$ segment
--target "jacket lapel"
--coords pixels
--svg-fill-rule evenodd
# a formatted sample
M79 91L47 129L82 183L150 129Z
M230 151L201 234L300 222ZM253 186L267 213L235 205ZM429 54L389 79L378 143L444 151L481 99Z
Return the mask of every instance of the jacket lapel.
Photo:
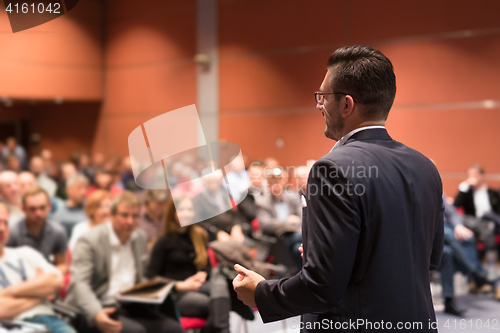
M136 271L136 283L140 282L142 279L143 274L142 273L142 261L140 257L140 252L138 237L136 237L131 240L131 245L134 258L134 260Z

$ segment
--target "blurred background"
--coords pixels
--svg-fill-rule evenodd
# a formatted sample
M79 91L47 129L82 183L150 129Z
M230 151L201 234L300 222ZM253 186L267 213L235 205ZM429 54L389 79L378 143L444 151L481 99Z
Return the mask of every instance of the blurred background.
M313 92L318 89L326 70L326 60L335 49L343 45L366 44L380 50L393 61L397 78L397 97L387 125L392 137L418 150L436 162L442 174L445 191L452 195L465 176L465 170L471 163L481 163L487 172L487 181L493 186L500 184L500 174L498 129L500 124L500 32L500 1L409 1L329 0L232 0L206 1L204 11L194 0L172 1L150 0L146 2L83 0L68 14L40 26L13 34L6 13L0 14L0 40L2 47L0 58L0 141L12 135L33 155L45 148L52 150L54 159L68 159L73 152L91 152L128 154L127 137L132 130L145 121L168 111L192 104L205 113L204 130L212 139L237 143L250 160L276 157L282 165L298 165L323 156L334 144L323 135L324 121L315 107ZM210 45L200 45L203 34L212 35ZM208 54L210 63L206 67L203 56L196 63L195 55ZM217 73L211 81L200 79L206 72ZM201 96L205 87L210 96ZM198 24L208 22L207 28Z

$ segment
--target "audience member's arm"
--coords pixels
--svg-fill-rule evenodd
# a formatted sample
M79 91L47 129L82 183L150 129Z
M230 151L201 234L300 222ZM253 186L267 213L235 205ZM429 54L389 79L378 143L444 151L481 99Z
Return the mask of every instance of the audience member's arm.
M8 296L3 295L2 291L0 291L0 319L11 319L16 317L22 313L29 310L37 305L41 303L42 300L38 298L19 298Z
M54 264L60 271L64 276L69 270L67 259L67 253L65 252L63 253L58 253L54 254Z
M63 284L62 276L53 272L44 273L42 269L39 269L38 275L36 278L14 285L9 286L2 290L2 295L17 298L38 298L42 300L49 296L54 294L62 288Z
M456 207L464 207L466 199L466 193L459 190L455 198L453 205Z
M92 289L91 285L91 281L94 269L94 262L93 258L94 252L92 245L87 238L84 236L78 240L73 253L73 257L71 269L72 275L72 284L69 291L75 295L72 295L78 304L78 306L82 311L89 323L93 323L95 317L102 309L101 303Z

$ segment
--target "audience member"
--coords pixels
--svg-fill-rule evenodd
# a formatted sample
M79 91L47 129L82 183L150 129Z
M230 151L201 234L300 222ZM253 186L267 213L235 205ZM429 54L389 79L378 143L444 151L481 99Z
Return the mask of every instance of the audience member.
M0 173L0 194L3 201L7 206L10 212L9 217L9 225L12 229L16 223L22 219L25 215L22 209L21 198L21 191L20 187L19 178L17 174L12 171L4 171Z
M117 320L112 318L117 310L116 305L116 297L120 291L125 290L144 280L143 275L143 265L147 255L147 236L137 226L140 206L137 198L132 192L124 192L113 199L111 206L111 221L97 226L93 228L79 239L75 247L71 269L73 278L68 290L67 303L78 308L85 316L90 327L89 332L129 332L133 333L142 332L182 332L180 325L175 319L154 311L147 305L136 303L129 303L121 304Z
M147 277L161 276L176 281L174 292L174 300L182 316L188 317L207 318L207 327L209 332L229 332L229 313L231 309L231 301L226 278L219 274L212 276L210 280L206 282L207 275L210 271L207 249L208 234L204 229L192 224L195 214L192 200L184 195L169 200L165 220L165 225L163 233L154 246L147 272Z
M250 181L249 174L245 167L243 159L239 156L234 156L231 163L230 162L231 171L227 173L226 177L229 185L229 190L232 197L237 204L244 198L241 198L242 195L246 190L247 192L250 185Z
M43 325L53 333L77 333L74 329L57 317L49 304L48 300L53 298L63 285L62 273L47 261L42 255L33 249L26 246L15 248L5 247L9 239L8 207L0 202L0 319L10 319Z
M255 201L257 206L257 219L260 223L261 229L264 234L275 236L283 236L291 254L295 261L295 266L299 271L302 266L302 260L300 254L297 250L301 243L302 238L301 229L301 223L302 207L299 194L292 190L287 190L287 179L286 172L280 168L268 169L266 176L268 187L262 194L255 197Z
M62 200L66 200L67 198L66 186L66 182L69 178L77 173L77 171L76 167L73 163L69 162L66 162L61 165L60 169L61 171L61 175L59 179L58 186L56 192L56 196Z
M37 186L35 177L34 176L31 172L27 171L22 171L24 172L20 172L18 177L19 181L20 189L21 194L25 192L27 190L33 187Z
M489 265L490 274L492 278L496 276L496 263L498 259L498 248L495 237L495 233L499 234L500 228L500 218L498 215L500 212L500 197L498 192L488 188L484 180L484 170L479 164L474 164L469 167L467 171L467 179L459 185L459 191L455 197L454 206L462 208L466 216L463 224L473 230L479 240L481 240L484 244Z
M91 229L96 226L109 221L111 214L110 208L111 196L109 192L102 190L96 190L87 198L85 205L85 213L89 220L76 224L73 229L69 243L70 250L73 251L78 240L81 236L85 234Z
M484 181L484 170L479 164L474 164L467 169L467 179L459 185L459 191L455 198L454 205L457 207L462 207L465 214L481 218L487 213L492 211L500 215L500 197L498 191L488 188L487 184Z
M26 151L25 150L22 146L18 145L16 138L12 137L8 137L6 141L6 145L4 147L2 151L2 154L4 161L7 161L9 156L15 156L20 167L24 169L26 167L27 159Z
M48 221L47 218L51 208L50 198L44 190L38 187L34 187L23 193L22 202L24 211L26 216L17 223L11 230L11 236L7 246L14 247L29 246L41 253L48 261L52 263L65 275L68 271L66 254L67 248L67 237L64 228L53 222Z
M52 216L52 221L59 223L64 227L69 238L71 236L73 228L77 223L86 221L88 219L83 208L84 202L88 187L88 178L82 174L78 173L69 177L66 182L66 192L68 196L67 200L60 206Z
M52 158L52 151L48 149L43 149L40 153L40 157L41 157L44 164L44 167L43 172L49 177L54 180L58 180L60 177L60 165L59 165L55 163L54 162Z
M90 163L90 157L88 153L78 154L78 159L77 166L78 172L84 175L88 178L90 184L94 182L95 170L95 169Z
M296 189L299 194L302 195L306 196L307 188L307 184L308 176L310 171L310 167L304 166L299 166L299 167L295 169L295 173Z
M17 156L13 154L11 154L7 156L5 163L5 169L8 170L18 173L23 169L21 164Z
M129 156L125 156L127 157L124 157L122 163L122 167L123 171L121 173L121 181L127 191L128 190L134 192L138 192L144 190L136 184L132 168L131 162Z
M480 262L478 258L475 239L472 231L463 225L462 218L456 211L454 206L447 203L445 195L442 200L445 207L444 213L445 229L445 237L443 253L439 270L441 274L442 293L445 300L445 307L444 312L452 315L461 316L466 312L456 304L454 296L454 276L457 270L473 280L473 284L479 288L485 285L494 285L494 281L488 280Z
M222 240L229 238L233 238L243 242L244 238L243 229L251 231L250 228L241 217L237 215L237 209L232 209L229 196L226 190L222 187L223 181L222 173L218 172L211 172L211 169L206 169L202 172L203 176L203 190L193 198L193 202L195 209L195 221L202 221L199 225L208 231L210 241L217 239Z
M151 247L163 231L164 225L164 215L168 196L166 190L158 190L150 189L143 192L143 204L140 218L138 224L139 228L143 230L146 234L148 239L148 247Z
M202 191L203 187L202 187L192 169L188 166L184 166L181 170L177 172L176 177L177 184L171 191L171 196L178 196L182 195L187 196L192 199L193 198Z
M95 175L95 180L94 184L89 187L86 195L87 197L93 193L97 189L103 190L109 192L113 198L123 193L123 188L118 187L113 182L113 176L112 172L108 170L98 169Z

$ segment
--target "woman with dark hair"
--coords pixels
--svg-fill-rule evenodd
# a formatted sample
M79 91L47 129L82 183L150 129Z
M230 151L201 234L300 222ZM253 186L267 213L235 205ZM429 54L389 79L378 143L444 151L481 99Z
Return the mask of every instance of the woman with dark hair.
M162 235L154 245L146 274L148 278L159 276L176 281L173 293L173 297L176 305L183 317L207 318L207 328L209 332L229 332L229 312L231 308L231 301L226 278L220 274L214 274L207 282L207 277L210 272L210 267L207 249L208 234L202 227L191 224L195 214L192 200L185 196L175 196L168 201L165 217L164 230Z

